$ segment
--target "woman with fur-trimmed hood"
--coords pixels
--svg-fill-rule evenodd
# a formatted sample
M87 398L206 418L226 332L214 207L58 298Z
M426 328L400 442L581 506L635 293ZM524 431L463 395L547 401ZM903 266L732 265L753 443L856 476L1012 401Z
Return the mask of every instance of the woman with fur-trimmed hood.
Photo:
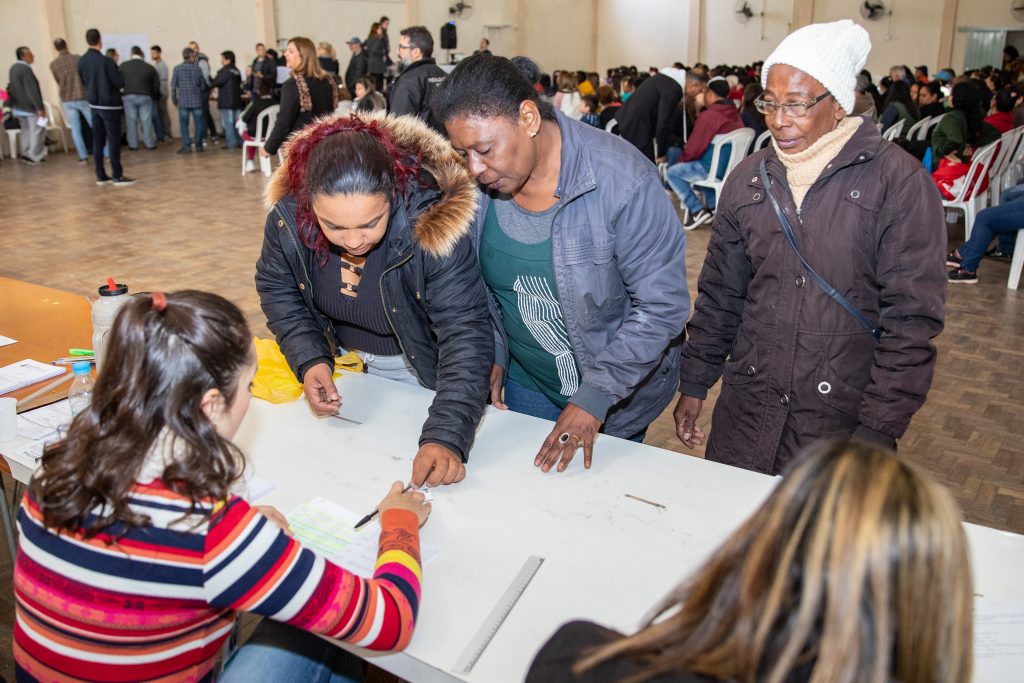
M341 401L332 378L335 354L358 350L369 373L436 390L413 465L412 483L436 485L458 482L465 476L465 463L487 398L494 348L484 285L468 233L477 207L476 184L446 140L414 117L388 117L383 114L322 119L294 135L267 191L268 214L261 257L257 264L256 285L269 326L304 390L308 403L317 415L337 413Z

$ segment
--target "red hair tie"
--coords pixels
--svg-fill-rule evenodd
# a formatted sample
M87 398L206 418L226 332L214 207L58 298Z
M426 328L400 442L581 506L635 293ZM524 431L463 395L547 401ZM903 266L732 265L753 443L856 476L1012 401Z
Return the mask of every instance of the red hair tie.
M152 304L152 309L158 312L163 312L167 306L167 302L165 294L161 292L155 292L151 294Z

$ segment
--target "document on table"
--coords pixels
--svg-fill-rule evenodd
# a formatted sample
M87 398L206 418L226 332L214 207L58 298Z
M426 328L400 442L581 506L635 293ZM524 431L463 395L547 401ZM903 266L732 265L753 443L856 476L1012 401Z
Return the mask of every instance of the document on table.
M30 359L26 359L0 368L0 394L4 394L41 381L64 374L67 369L43 363Z
M0 347L12 344L17 343L16 340L7 337L0 334Z
M978 683L999 683L1020 679L1021 672L1024 668L1024 601L1003 601L975 599L974 631L975 671L974 680Z
M21 433L22 418L29 423L43 429L48 429L50 433L68 428L72 418L69 400L65 399L48 405L25 412L19 415L19 433ZM21 434L29 438L42 438L28 436L28 434Z
M381 527L376 520L357 530L353 529L360 516L323 498L319 497L297 507L287 517L292 532L302 545L323 555L348 570L365 577L372 577L378 553L378 544ZM421 560L424 565L439 553L439 547L421 543Z

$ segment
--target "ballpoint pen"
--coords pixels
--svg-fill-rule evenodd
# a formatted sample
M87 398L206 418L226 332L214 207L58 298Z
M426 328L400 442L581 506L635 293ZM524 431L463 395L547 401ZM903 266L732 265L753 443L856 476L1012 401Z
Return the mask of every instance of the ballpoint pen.
M355 524L354 529L357 530L371 521L379 514L380 510L378 508L373 511L362 518ZM402 492L404 494L413 488L413 484L409 483L404 488Z

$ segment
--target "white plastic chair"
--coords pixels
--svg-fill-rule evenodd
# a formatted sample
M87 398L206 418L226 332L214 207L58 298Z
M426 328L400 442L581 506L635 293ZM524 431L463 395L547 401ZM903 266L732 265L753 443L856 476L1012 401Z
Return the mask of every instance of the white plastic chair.
M973 156L971 164L962 184L952 200L943 200L944 207L948 210L960 210L964 212L965 218L965 240L969 240L977 211L985 206L978 206L984 203L985 193L980 190L993 160L994 154L998 143L993 143L976 151Z
M713 148L710 166L711 170L707 179L691 182L691 187L702 187L712 190L715 194L716 204L724 183L733 170L745 157L755 135L754 129L749 128L741 128L732 132L716 136L712 142ZM731 144L731 149L726 167L721 178L717 178L721 148L727 144Z
M21 129L6 129L8 140L10 154L12 159L17 159L19 154L18 143L18 137Z
M619 126L617 119L611 118L605 127L605 131L617 135L618 133L616 132Z
M882 135L883 139L890 141L897 139L900 135L906 123L906 119L900 119L886 130Z
M1017 149L1019 134L1016 129L1012 129L1002 135L998 144L998 148L989 171L990 184L989 185L989 206L997 206L999 202L999 196L1003 188L1004 177L1012 161Z
M58 134L65 154L68 152L67 141L65 131L65 126L62 115L62 120L59 125L55 114L57 110L50 102L44 100L44 107L47 119L47 124L45 128L44 134L50 131L54 131Z
M274 127L279 110L279 105L273 105L260 113L257 118L255 140L243 141L242 150L242 176L246 175L247 150L254 147L263 176L271 177L271 162L269 157L263 157L258 151L263 147Z
M1024 230L1018 230L1014 252L1011 262L1010 271L1008 278L1007 285L1009 289L1017 290L1018 288L1022 272L1024 268Z
M942 115L931 117L927 122L920 130L918 140L927 140L931 132L940 122L946 115L942 113Z
M907 132L905 139L909 141L923 139L923 137L919 137L922 131L928 124L932 117L930 116L925 116L912 126Z
M1018 133L1015 150L1011 153L1003 177L1003 189L1009 188L1018 182L1024 172L1024 126L1020 126L1013 130Z
M766 130L758 136L754 143L753 151L755 152L766 147L770 144L771 136L770 130Z

